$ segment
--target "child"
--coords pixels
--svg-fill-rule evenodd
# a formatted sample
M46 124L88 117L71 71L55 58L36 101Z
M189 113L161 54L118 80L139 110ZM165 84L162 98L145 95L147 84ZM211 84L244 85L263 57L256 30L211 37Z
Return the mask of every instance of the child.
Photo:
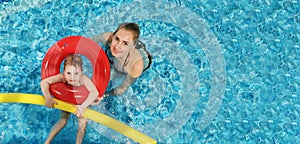
M54 83L61 82L74 86L79 86L84 85L88 90L90 92L86 100L80 105L76 105L77 109L74 114L78 117L78 129L77 133L76 144L81 143L82 143L86 128L86 120L83 116L84 109L85 110L89 105L93 104L93 101L97 99L98 95L98 93L97 89L93 83L87 76L83 74L82 69L82 61L81 57L77 55L71 54L66 57L64 61L64 65L63 74L59 74L46 78L45 79L41 81L41 89L46 101L45 106L51 108L52 108L54 104L57 104L51 96L49 90L50 85ZM66 124L70 115L70 113L65 111L61 111L60 118L56 124L53 127L45 143L45 144L49 144L55 136Z

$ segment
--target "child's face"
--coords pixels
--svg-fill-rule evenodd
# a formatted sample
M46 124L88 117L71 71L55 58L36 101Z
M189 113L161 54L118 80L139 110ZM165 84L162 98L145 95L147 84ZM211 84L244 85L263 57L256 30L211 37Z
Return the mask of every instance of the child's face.
M132 32L124 29L119 29L116 34L113 36L112 41L110 48L111 52L113 56L118 57L125 55L134 47L134 36Z
M68 84L75 86L80 86L80 80L82 75L82 71L80 67L76 67L72 65L67 65L65 66L64 75L66 80Z

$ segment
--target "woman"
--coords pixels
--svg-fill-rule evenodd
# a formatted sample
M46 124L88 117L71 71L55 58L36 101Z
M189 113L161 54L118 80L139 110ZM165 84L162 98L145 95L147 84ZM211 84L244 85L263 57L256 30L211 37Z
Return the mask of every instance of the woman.
M111 62L113 69L117 72L127 76L126 77L122 84L111 90L104 96L110 95L114 96L123 94L128 88L130 86L134 83L137 78L141 76L142 72L150 66L151 62L151 57L149 53L145 48L145 46L139 39L140 34L140 30L139 26L135 23L121 23L118 27L114 32L107 32L96 37L92 38L94 40L98 42L103 42L105 45L105 50L110 62Z
M89 94L86 100L80 105L76 105L77 109L74 114L78 117L78 129L76 141L76 144L78 144L82 143L86 128L86 120L83 116L84 111L89 105L94 104L94 100L96 100L99 94L97 89L93 83L87 76L83 74L82 67L82 60L80 56L72 54L67 56L64 61L64 66L63 73L59 74L46 78L41 81L41 89L46 101L45 106L51 108L52 108L54 104L57 104L51 96L49 90L50 85L54 83L63 82L69 85L75 86L79 86L83 85L88 89L89 93ZM45 142L45 144L49 144L56 135L66 124L69 118L70 114L70 113L65 111L61 111L60 119L58 121L53 127L50 133ZM103 98L98 98L99 103L102 99Z

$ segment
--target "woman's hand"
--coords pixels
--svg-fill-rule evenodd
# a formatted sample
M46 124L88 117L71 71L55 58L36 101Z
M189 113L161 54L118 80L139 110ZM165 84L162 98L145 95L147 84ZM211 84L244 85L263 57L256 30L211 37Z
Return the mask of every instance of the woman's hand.
M105 97L105 93L102 97L97 97L96 100L94 100L91 104L92 106L95 105L99 104L104 98Z
M53 108L55 103L56 106L57 103L53 98L49 97L50 98L45 98L46 101L45 106L49 108Z

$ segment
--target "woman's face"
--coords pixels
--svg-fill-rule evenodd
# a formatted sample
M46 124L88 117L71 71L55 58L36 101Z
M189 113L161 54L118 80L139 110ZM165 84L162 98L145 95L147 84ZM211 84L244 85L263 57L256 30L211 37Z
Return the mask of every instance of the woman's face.
M66 80L68 84L75 86L80 86L80 81L82 74L83 74L81 69L80 67L76 67L73 65L67 65L65 66L64 75Z
M119 29L116 34L113 36L111 46L110 44L110 49L113 56L116 57L120 57L124 56L128 54L133 47L134 49L134 36L132 32L124 29Z

